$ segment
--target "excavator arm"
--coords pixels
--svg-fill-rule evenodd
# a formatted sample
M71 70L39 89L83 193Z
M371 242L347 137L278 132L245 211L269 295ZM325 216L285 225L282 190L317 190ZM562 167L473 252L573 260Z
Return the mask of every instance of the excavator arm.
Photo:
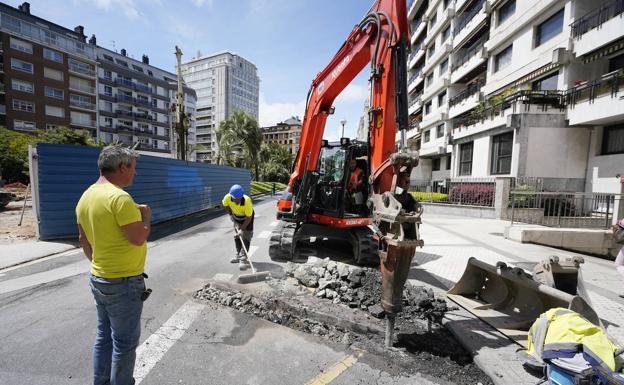
M289 191L295 193L299 198L299 210L305 210L306 191L299 191L299 187L307 187L300 179L305 178L306 171L312 171L316 168L327 118L333 111L333 103L336 98L360 72L364 67L370 63L371 104L370 109L370 154L372 174L377 175L375 191L392 191L392 174L390 169L379 170L394 151L397 129L407 129L406 51L408 44L408 27L405 2L398 0L379 0L374 3L369 12L355 27L333 59L314 79L308 94L300 142L300 148L289 183Z

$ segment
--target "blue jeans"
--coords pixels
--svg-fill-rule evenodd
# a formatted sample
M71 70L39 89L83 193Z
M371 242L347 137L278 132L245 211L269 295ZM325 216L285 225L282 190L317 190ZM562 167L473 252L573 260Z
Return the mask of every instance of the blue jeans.
M140 320L143 304L141 297L142 293L145 289L144 276L138 276L118 279L119 282L112 282L106 279L90 275L90 286L95 300L97 312L97 333L93 353L94 385L133 385L135 381L133 375L137 348L140 336Z

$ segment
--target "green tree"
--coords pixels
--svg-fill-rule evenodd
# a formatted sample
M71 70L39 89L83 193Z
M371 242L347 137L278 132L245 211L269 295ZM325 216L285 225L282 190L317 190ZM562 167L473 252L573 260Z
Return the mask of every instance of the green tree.
M98 142L93 138L91 136L90 132L86 130L75 130L63 127L45 130L38 130L36 133L39 139L39 142L45 143L62 144L67 144L91 146L97 146Z
M37 139L36 137L26 134L10 130L0 126L0 173L3 179L9 183L18 181L24 183L29 183L28 164L28 145L36 143Z
M259 179L259 154L262 142L262 134L257 122L254 118L242 111L237 111L229 118L221 122L217 134L217 139L219 144L218 163L222 163L238 167L253 168L255 181Z
M261 173L262 179L266 181L287 182L290 175L290 170L292 163L292 155L287 147L274 143L267 144L262 144L259 156L261 164Z

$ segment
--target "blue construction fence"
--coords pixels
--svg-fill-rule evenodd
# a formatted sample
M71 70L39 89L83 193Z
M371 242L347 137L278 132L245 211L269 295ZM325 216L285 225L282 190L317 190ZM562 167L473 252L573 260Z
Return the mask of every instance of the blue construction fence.
M248 194L252 175L249 170L219 165L191 162L145 155L141 155L137 165L137 175L132 186L126 189L137 203L149 205L152 209L152 224L173 219L218 206L232 184L241 184ZM81 146L49 144L38 144L36 149L37 179L36 203L38 207L39 238L45 240L77 237L75 207L81 195L99 176L97 161L101 148Z

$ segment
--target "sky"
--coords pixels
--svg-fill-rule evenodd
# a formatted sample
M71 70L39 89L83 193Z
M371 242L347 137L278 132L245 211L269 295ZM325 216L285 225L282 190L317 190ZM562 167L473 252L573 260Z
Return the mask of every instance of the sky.
M259 122L261 126L273 125L292 116L303 118L306 96L313 78L329 63L355 25L360 21L372 4L372 0L108 0L30 0L32 14L71 29L78 25L84 26L86 36L96 35L98 45L117 51L125 47L129 56L139 60L143 54L147 54L152 65L174 73L175 69L174 47L178 45L183 53L182 61L225 50L238 54L256 64L260 81ZM346 119L345 135L354 138L367 95L368 66L335 100L336 113L328 119L324 137L333 141L341 136L341 120ZM6 1L16 8L22 1Z

